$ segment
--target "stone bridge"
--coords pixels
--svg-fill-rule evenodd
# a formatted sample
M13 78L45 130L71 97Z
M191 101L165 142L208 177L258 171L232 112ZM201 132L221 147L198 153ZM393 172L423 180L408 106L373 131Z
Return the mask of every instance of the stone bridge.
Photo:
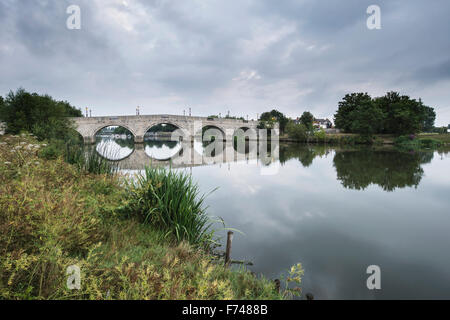
M251 121L222 118L215 118L169 115L139 115L137 116L121 116L99 117L87 117L71 118L74 122L76 130L81 134L84 139L85 143L95 143L95 134L102 129L109 126L120 126L129 130L133 135L136 143L142 143L144 140L144 136L147 131L154 126L160 124L169 124L173 125L182 131L184 137L201 137L203 127L213 127L219 129L222 134L225 141L231 141L233 136L238 129L253 129L256 136L258 121Z

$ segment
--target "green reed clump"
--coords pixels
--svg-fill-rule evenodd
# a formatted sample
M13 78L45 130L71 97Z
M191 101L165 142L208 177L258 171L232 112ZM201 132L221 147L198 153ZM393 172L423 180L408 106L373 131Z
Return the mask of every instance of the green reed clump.
M171 169L146 167L144 173L137 175L136 180L132 182L128 185L128 203L125 209L128 216L137 216L144 222L152 225L165 232L166 237L173 237L177 242L186 241L193 245L204 246L209 246L213 240L213 232L211 228L212 223L206 212L206 206L204 205L205 195L200 195L198 185L193 182L191 176L182 172L176 172Z
M119 166L117 161L108 160L108 159L100 155L94 148L89 148L85 153L85 159L84 168L87 172L97 174L114 174L119 170Z

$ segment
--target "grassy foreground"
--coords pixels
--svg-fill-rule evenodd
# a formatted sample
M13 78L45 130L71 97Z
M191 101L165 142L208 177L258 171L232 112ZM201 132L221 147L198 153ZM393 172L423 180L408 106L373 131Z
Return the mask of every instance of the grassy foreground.
M278 293L273 282L260 277L256 277L246 270L230 270L217 263L201 248L195 247L141 221L138 217L124 217L121 211L129 205L122 176L91 174L65 162L61 157L55 160L44 160L39 154L42 147L32 136L0 136L0 298L5 299L281 299L287 297L282 293ZM71 290L67 288L67 267L77 265L81 271L81 290ZM296 279L300 282L300 273Z

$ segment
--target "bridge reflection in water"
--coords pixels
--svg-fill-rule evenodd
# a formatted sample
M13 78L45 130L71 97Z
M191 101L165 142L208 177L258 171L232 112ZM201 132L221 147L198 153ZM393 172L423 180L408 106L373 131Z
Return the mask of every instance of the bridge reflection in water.
M265 141L246 141L245 144L238 144L232 141L218 141L206 142L199 140L186 141L154 140L149 139L144 141L144 144L134 144L134 141L129 139L116 139L112 137L98 137L96 145L96 150L100 155L109 160L119 161L119 165L122 170L138 170L143 169L146 165L159 166L170 166L173 168L185 168L234 162L246 162L249 164L260 164L267 166L279 162L279 147L278 143L265 143Z

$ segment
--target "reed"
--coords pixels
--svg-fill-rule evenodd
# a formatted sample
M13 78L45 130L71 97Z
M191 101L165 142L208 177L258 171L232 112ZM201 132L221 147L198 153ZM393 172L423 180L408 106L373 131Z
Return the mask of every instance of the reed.
M65 161L76 166L80 169L90 173L99 174L106 174L111 175L116 173L119 169L119 163L116 161L109 160L106 158L115 158L111 151L106 148L106 146L103 146L104 150L99 150L104 156L100 155L98 151L92 147L85 147L78 145L69 145L69 143L66 147L65 157Z
M146 167L143 173L137 175L136 179L128 184L128 204L126 207L126 211L129 216L137 216L144 222L152 225L164 231L166 237L173 237L177 242L186 241L193 245L208 247L213 243L213 236L214 232L211 228L213 223L206 213L207 208L204 203L206 195L201 195L197 184L194 183L190 175L183 172L177 172L171 169L162 168Z

